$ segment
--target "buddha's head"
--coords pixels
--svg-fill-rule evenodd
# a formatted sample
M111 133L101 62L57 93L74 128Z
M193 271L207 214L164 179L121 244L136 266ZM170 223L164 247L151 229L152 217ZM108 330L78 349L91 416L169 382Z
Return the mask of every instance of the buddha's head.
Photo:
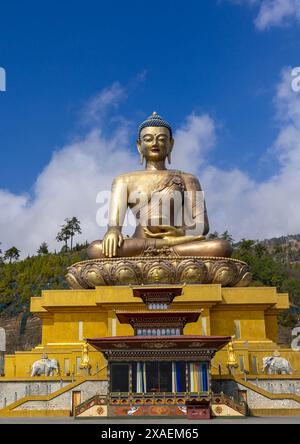
M167 157L171 164L171 154L174 143L171 126L155 112L151 116L140 125L138 133L137 147L141 157L141 164L146 158L146 161L164 161Z

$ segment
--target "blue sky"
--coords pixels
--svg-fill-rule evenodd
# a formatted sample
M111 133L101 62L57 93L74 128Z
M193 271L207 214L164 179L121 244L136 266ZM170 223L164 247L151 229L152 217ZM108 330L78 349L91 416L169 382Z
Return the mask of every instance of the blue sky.
M218 3L213 0L189 0L188 4L177 0L166 0L159 6L149 8L149 3L138 1L75 1L45 2L2 1L0 24L0 62L7 72L7 93L1 95L0 104L2 160L6 167L1 172L0 187L23 193L31 187L40 171L49 161L52 151L73 137L80 107L94 94L116 80L126 85L133 83L138 75L145 72L144 81L134 86L130 99L123 106L123 114L137 123L155 108L176 127L191 110L211 112L223 126L213 161L224 166L241 165L255 174L264 175L257 165L264 148L272 142L275 132L272 108L272 96L283 65L299 65L299 29L292 27L263 33L254 28L252 17L256 12L226 2Z
M208 115L214 123L214 148L205 151L205 165L218 168L221 172L239 171L256 184L265 183L278 173L278 157L270 150L283 126L276 117L276 92L282 79L284 69L300 65L299 40L299 22L293 10L280 17L261 19L270 0L219 1L211 0L190 0L186 2L175 0L152 3L134 0L105 2L93 0L79 1L29 1L3 0L1 4L0 25L0 66L5 68L7 75L7 91L0 94L0 135L1 157L0 189L13 199L24 198L23 207L28 207L36 197L37 178L50 166L54 151L59 152L66 146L84 138L97 126L97 121L85 120L86 110L93 98L117 84L123 92L101 113L101 130L106 137L112 137L113 130L126 122L128 133L125 140L119 139L116 145L123 144L134 154L135 129L138 124L155 109L169 121L175 129L180 129L189 115ZM298 0L286 0L298 14L300 6ZM7 233L3 227L0 240L5 243ZM184 146L177 146L177 150L184 151ZM32 242L38 242L46 232ZM278 229L269 234L280 234ZM203 172L199 163L199 176ZM29 250L36 247L24 246Z

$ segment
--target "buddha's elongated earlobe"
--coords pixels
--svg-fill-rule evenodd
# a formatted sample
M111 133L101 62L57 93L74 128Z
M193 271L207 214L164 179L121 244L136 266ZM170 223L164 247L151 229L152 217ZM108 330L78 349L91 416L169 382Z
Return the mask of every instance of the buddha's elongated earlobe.
M139 138L137 141L137 148L139 152L140 156L140 164L143 165L144 163L144 155L141 149L141 143Z
M171 136L170 144L170 148L167 156L168 162L170 165L171 163L171 155L173 148L174 144L174 140Z

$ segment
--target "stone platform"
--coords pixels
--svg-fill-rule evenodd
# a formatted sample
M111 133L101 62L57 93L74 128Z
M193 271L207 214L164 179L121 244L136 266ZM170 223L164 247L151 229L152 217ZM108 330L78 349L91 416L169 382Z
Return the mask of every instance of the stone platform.
M68 268L66 279L71 289L87 289L99 286L130 285L175 284L220 284L225 287L248 286L251 280L251 275L248 265L244 262L230 258L214 257L197 257L160 256L156 257L139 257L95 259L76 263Z

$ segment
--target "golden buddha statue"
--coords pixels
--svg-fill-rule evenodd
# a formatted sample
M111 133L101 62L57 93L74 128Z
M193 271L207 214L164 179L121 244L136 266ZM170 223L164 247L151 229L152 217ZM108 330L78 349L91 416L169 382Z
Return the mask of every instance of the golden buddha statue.
M176 256L205 257L230 257L233 248L227 241L219 239L207 240L205 236L209 231L209 225L205 203L200 183L194 175L177 170L167 170L166 165L166 158L171 164L171 155L174 143L171 126L155 112L139 126L137 147L140 154L141 164L146 163L145 171L136 171L119 175L113 181L109 215L109 226L103 240L97 240L91 243L88 249L88 258L95 259L144 256L146 252L155 254L160 250ZM122 230L123 222L129 207L136 217L136 228L132 238L123 239ZM162 201L167 202L166 206Z
M86 342L85 341L82 345L82 355L80 363L80 369L85 376L87 376L89 375L91 366L89 356L89 344Z
M209 228L206 206L200 183L194 175L177 170L167 170L166 159L171 163L171 155L174 143L171 125L154 113L139 126L137 146L141 160L141 164L146 163L145 170L122 174L114 179L110 201L108 228L103 240L96 240L87 247L89 260L78 262L67 269L66 280L71 288L94 288L98 286L132 285L191 284L219 284L223 286L247 286L252 278L247 263L230 258L233 248L227 241L219 239L206 239ZM135 232L131 238L127 238L122 235L122 230L126 224L129 208L134 217Z

